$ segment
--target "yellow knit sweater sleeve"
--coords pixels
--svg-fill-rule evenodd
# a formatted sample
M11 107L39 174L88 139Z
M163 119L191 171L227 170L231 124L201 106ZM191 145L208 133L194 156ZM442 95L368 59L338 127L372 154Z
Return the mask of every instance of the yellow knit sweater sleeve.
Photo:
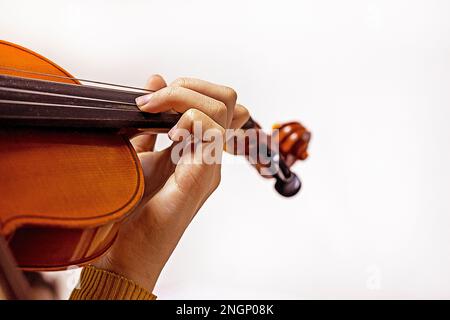
M87 266L82 269L79 283L72 293L70 297L71 300L155 300L156 296L149 292L132 281L118 274L91 266Z

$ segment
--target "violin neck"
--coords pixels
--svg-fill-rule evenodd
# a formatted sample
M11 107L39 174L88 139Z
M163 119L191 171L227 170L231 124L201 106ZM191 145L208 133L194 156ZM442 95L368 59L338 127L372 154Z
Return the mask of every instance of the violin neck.
M128 91L108 88L69 84L4 75L0 75L0 125L11 126L75 127L84 128L118 129L125 128L153 128L159 131L167 131L176 124L181 115L169 113L151 114L140 112L135 103L135 98L146 93Z

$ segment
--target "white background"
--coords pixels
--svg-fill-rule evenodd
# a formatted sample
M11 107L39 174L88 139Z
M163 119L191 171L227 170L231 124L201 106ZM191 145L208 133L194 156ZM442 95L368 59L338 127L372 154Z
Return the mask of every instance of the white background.
M300 119L313 133L309 160L295 166L305 183L301 194L293 199L281 199L272 189L271 183L262 179L243 161L235 161L223 167L223 182L192 223L163 273L155 292L161 299L182 298L450 298L450 169L450 127L450 1L370 1L366 0L256 1L28 1L0 1L0 38L26 46L53 60L77 76L112 82L141 86L151 73L161 73L170 81L179 76L192 76L230 85L238 91L240 100L267 129L273 122Z

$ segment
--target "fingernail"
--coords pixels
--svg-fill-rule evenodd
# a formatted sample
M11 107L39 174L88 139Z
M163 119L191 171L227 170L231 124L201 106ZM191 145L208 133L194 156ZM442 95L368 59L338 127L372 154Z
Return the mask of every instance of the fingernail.
M148 103L150 100L153 94L151 93L149 94L145 94L147 95L141 96L136 98L135 101L136 102L137 106L142 106Z
M168 132L169 139L170 138L173 142L173 136L175 133L177 129L177 128L176 124L175 126L171 128Z

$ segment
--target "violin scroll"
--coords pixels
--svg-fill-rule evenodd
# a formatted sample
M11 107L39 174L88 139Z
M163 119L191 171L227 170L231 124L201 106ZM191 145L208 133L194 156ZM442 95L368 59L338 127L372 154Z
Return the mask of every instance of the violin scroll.
M274 130L271 136L278 141L280 152L285 159L286 163L290 168L297 160L303 160L307 159L308 155L308 151L307 151L311 137L311 132L306 129L303 125L298 122L289 122L282 124L275 124L273 127Z
M279 173L275 176L276 182L274 187L279 194L285 197L292 197L300 191L302 184L300 178L293 172L289 168L298 160L305 160L308 156L307 150L311 137L311 133L302 125L298 122L290 122L283 124L276 124L273 126L272 139L276 140L279 146Z

